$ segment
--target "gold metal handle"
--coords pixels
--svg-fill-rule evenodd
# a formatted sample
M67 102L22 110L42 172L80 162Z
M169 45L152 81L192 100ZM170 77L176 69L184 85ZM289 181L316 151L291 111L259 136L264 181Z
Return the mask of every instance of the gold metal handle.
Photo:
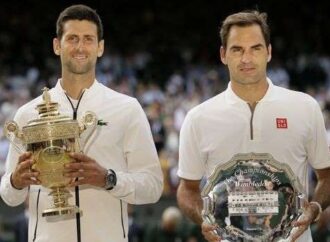
M15 148L19 153L23 153L27 150L26 149L23 143L23 137L22 133L19 128L18 124L14 121L7 121L4 126L4 133L10 142Z

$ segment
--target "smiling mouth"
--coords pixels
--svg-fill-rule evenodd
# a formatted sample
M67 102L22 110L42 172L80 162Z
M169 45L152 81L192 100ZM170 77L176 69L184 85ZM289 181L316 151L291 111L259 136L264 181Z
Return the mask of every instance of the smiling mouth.
M87 56L83 55L75 55L77 56L73 56L73 59L79 60L83 60L87 59Z

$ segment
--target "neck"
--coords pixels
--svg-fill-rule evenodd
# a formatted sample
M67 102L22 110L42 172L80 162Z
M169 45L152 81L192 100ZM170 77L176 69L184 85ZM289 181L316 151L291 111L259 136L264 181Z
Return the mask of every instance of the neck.
M67 95L74 99L79 99L80 96L83 90L88 88L93 84L95 79L95 75L91 76L83 75L77 75L73 74L69 75L63 75L63 72L62 74L61 85L64 90L66 91Z
M253 106L264 97L268 89L269 84L268 84L267 80L265 80L257 83L249 84L241 84L237 82L233 81L231 81L231 87L234 93L239 97Z

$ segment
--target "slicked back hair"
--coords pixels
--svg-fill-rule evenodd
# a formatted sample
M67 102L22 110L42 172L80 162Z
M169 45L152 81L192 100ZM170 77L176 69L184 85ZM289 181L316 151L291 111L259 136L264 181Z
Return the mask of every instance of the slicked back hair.
M270 42L270 31L269 27L267 23L267 13L260 13L259 11L253 10L248 10L240 12L228 16L223 22L220 29L220 36L222 44L222 45L226 50L227 46L228 37L231 27L233 26L237 26L242 27L254 25L259 25L261 29L267 47L269 46Z

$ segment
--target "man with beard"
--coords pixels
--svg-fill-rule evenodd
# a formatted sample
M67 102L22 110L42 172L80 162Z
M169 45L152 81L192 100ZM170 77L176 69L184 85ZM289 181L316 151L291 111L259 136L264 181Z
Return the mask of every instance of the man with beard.
M97 58L102 56L104 50L103 27L99 15L92 9L84 5L74 5L65 9L59 16L57 23L57 36L53 41L53 47L55 54L59 56L61 61L62 75L55 87L49 91L52 101L58 102L60 106L59 110L61 114L69 115L78 120L85 111L93 111L99 121L93 136L93 141L89 143L88 147L83 147L83 153L72 153L71 155L75 162L66 165L64 176L71 178L70 189L71 196L69 203L76 203L83 212L82 215L62 217L53 220L41 216L42 212L52 204L48 196L49 190L41 186L38 177L39 173L31 168L34 162L30 152L19 154L11 146L7 159L7 170L1 181L1 196L6 203L12 206L16 206L22 203L29 195L29 242L36 241L58 242L75 241L122 242L127 241L128 227L127 204L141 204L157 202L162 192L162 173L148 122L143 110L137 100L109 89L98 82L95 78L95 69ZM20 108L15 116L15 120L21 128L30 120L35 119L39 116L35 109L36 105L42 102L40 96Z

